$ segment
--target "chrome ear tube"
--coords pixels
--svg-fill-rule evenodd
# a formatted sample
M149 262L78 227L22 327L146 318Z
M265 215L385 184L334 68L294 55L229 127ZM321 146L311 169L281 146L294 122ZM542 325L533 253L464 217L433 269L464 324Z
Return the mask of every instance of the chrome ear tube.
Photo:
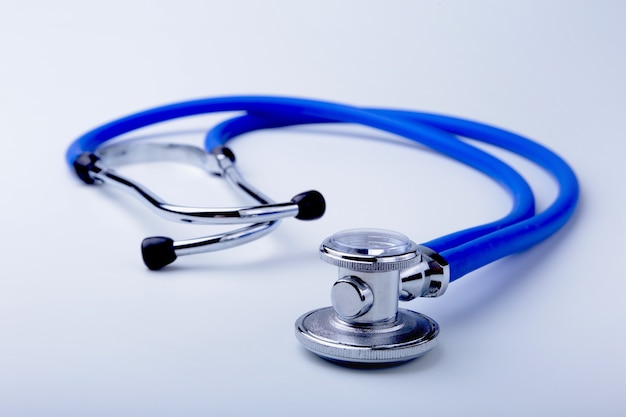
M88 184L108 184L134 196L160 216L168 220L191 224L248 224L243 227L228 232L197 238L175 241L169 237L155 236L144 239L142 243L142 255L145 265L152 270L158 270L173 262L179 256L220 250L240 245L257 239L266 235L276 227L282 218L293 217L302 220L312 220L320 218L325 213L325 200L320 192L313 190L296 195L288 202L276 203L255 188L244 179L236 168L235 156L229 148L217 147L209 153L200 148L190 145L126 141L99 148L96 153L85 152L78 157L73 164L78 177ZM257 204L253 206L222 208L193 207L176 205L168 203L142 185L118 174L114 169L125 164L141 163L150 161L163 161L178 162L196 166L210 174L225 178L243 196Z
M419 357L435 346L439 330L438 324L430 318L414 311L398 308L399 300L407 301L417 297L437 297L445 292L449 279L449 268L445 260L429 249L416 244L400 233L378 229L353 229L340 232L324 240L320 247L320 259L338 267L338 278L331 290L331 300L332 306L311 311L301 316L295 323L296 338L310 351L328 360L350 364L381 365L400 363Z

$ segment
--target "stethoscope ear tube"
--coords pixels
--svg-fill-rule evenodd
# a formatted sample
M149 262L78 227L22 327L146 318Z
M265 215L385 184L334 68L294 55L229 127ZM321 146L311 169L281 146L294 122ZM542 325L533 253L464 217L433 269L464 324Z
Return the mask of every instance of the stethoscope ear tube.
M204 237L176 241L168 237L159 236L149 237L143 240L141 247L143 261L150 270L159 270L175 261L179 256L225 249L243 244L257 239L266 235L276 227L281 219L288 217L294 217L300 220L315 220L323 216L326 206L325 199L319 191L312 190L297 194L290 201L277 204L257 190L242 177L235 166L235 154L227 147L217 147L208 154L198 148L187 145L122 143L100 150L100 155L89 152L83 152L73 161L73 167L78 177L87 184L107 183L133 195L141 200L158 214L170 220L201 224L234 224L253 223L247 226L223 233ZM116 166L150 160L166 160L192 163L211 173L225 178L239 190L241 194L261 205L235 208L198 208L172 205L165 202L155 194L141 185L116 173L106 161Z
M158 236L145 238L142 242L141 247L142 257L145 265L151 270L159 270L175 261L179 255L221 250L230 247L246 243L264 236L278 224L277 220L272 222L258 223L235 231L214 236L177 242L168 237ZM322 217L326 208L325 200L322 194L314 189L299 194L292 198L292 202L298 206L298 212L294 217L300 220L315 220Z
M312 107L324 107L323 111L299 111L285 112L283 108L273 108L269 106L262 112L232 118L217 125L206 134L205 147L222 146L235 137L255 130L315 123L357 123L399 135L428 147L482 172L503 186L509 193L513 200L512 208L507 215L493 222L452 233L423 243L448 261L450 265L450 280L453 281L491 262L526 249L548 238L566 224L575 211L579 195L578 181L571 167L555 153L540 144L522 136L499 128L463 119L427 113L399 110L354 108L328 103L313 102ZM557 182L559 189L556 199L540 213L536 213L534 195L526 180L515 170L494 156L471 145L471 141L483 142L509 151L533 162L553 177Z

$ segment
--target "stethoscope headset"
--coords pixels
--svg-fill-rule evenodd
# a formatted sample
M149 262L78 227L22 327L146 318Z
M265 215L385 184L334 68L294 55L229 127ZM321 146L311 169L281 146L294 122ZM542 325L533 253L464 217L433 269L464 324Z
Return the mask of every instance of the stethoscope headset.
M357 229L342 231L324 240L320 247L321 259L339 267L338 278L331 290L332 306L308 312L295 321L296 336L306 348L326 359L344 364L374 366L401 363L418 357L434 347L439 331L437 323L427 316L398 307L398 302L421 297L437 297L444 293L448 284L477 269L506 256L525 250L551 236L567 222L575 210L579 192L576 176L566 162L542 145L516 134L477 122L433 114L401 110L362 108L321 101L280 97L242 96L201 99L168 105L133 114L98 127L75 140L67 150L66 159L81 180L88 184L106 183L133 194L166 219L191 224L231 224L246 225L231 231L204 237L176 241L167 237L148 237L142 243L142 253L145 265L152 270L161 269L181 256L229 248L266 236L287 216L309 221L321 217L325 210L325 200L317 190L300 193L287 202L277 203L245 181L237 169L235 155L225 145L233 138L252 131L307 124L348 123L364 125L417 142L486 174L507 189L513 201L510 212L498 220L443 236L418 245L400 233L377 229ZM115 167L147 161L174 161L192 164L225 179L257 205L226 208L202 208L169 204L143 186L117 174ZM207 132L203 149L194 146L125 140L109 141L137 129L186 116L239 110L242 114L220 123ZM526 181L514 168L470 143L474 140L504 149L536 163L555 179L559 187L558 195L546 209L536 214L534 194Z

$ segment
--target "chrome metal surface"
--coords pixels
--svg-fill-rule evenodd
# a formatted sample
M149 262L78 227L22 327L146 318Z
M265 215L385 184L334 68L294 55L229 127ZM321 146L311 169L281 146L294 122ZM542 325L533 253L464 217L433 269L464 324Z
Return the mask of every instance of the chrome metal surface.
M353 281L359 280L372 294L370 302L367 309L360 314L350 317L343 314L345 308L344 304L353 305L353 299L351 295L345 291L334 295L331 290L331 299L332 305L342 319L349 323L362 324L370 324L383 323L394 320L398 309L399 289L400 282L399 271L365 272L339 268L339 282L350 276Z
M207 153L202 149L191 145L130 141L124 141L100 148L97 153L100 159L90 174L95 181L111 185L136 197L161 217L173 221L196 224L239 224L254 223L228 232L191 239L174 241L174 251L177 256L220 250L240 245L257 239L266 235L275 229L283 218L296 216L300 210L295 202L275 203L268 197L256 189L243 178L236 168L234 157L226 148L220 148L211 153ZM124 165L152 161L180 162L198 167L210 174L224 177L241 195L263 206L222 208L203 208L174 205L167 203L147 188L116 173L113 168Z
M439 327L435 321L424 315L408 310L400 309L395 320L387 323L375 326L359 325L349 325L339 318L333 308L329 307L309 312L301 316L295 323L295 333L298 340L310 351L328 360L358 364L392 364L412 360L424 354L436 345Z
M401 286L400 301L409 301L418 297L437 297L444 294L449 283L450 277L449 265L446 260L430 248L420 245L423 262L401 271Z
M92 171L91 176L96 181L108 184L138 198L148 207L152 209L155 213L168 220L196 224L241 224L267 222L296 216L299 210L297 204L290 202L276 204L243 180L236 170L234 166L230 166L224 174L231 182L249 198L253 199L263 205L250 207L212 208L181 206L167 203L154 193L140 184L118 174L106 165L106 161L102 160L95 163L97 170ZM116 163L126 159L130 160L129 156L117 156ZM184 148L188 151L194 149L193 147L177 148L179 154ZM162 148L154 148L162 151Z
M181 256L199 253L211 252L234 247L250 242L266 235L272 231L277 226L279 222L268 222L264 223L259 223L251 225L228 232L213 235L209 236L183 240L174 241L174 249L177 256Z
M342 319L347 320L362 316L370 310L373 304L374 296L371 288L366 283L356 276L345 276L336 281L331 290L331 301L337 313Z
M412 311L398 308L399 300L409 300L419 296L433 297L444 293L449 277L449 271L444 259L428 248L417 245L405 236L395 232L377 229L354 229L338 233L324 240L320 247L320 256L322 260L339 267L338 278L331 291L332 306L312 311L300 317L296 323L296 337L307 349L327 359L343 362L367 364L372 363L382 364L406 361L417 357L434 347L439 330L437 323L428 317Z
M273 221L297 215L299 210L297 204L293 203L267 204L263 206L222 208L212 208L183 206L168 204L155 194L141 185L125 178L111 170L103 169L97 173L92 174L94 179L115 187L137 197L156 213L167 220L193 224L244 224L248 223Z
M138 141L123 141L104 146L98 149L96 153L106 164L109 167L114 168L130 164L159 161L164 162L177 162L195 166L215 175L221 175L222 171L219 166L217 156L208 154L201 148L192 145L165 143L161 143Z
M421 297L437 297L444 294L450 281L450 269L449 264L443 257L433 250L424 246L420 246L424 260L428 265L428 269L426 269L425 274L429 282L426 290L422 293Z
M233 162L228 163L222 162L220 166L224 169L222 174L227 180L239 193L245 197L251 198L260 203L265 205L269 205L273 203L273 201L254 187L244 179L235 166ZM290 216L295 216L297 213L297 204L296 206L296 212Z
M355 271L371 272L376 271L388 271L405 269L420 262L421 258L418 246L400 233L379 229L352 229L337 233L323 241L320 247L320 255L323 260L339 267Z

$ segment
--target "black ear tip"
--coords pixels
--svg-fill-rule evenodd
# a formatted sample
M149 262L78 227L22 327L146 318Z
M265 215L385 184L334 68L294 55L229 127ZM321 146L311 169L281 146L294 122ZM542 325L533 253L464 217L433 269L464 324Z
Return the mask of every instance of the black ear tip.
M312 190L296 195L291 201L297 204L299 209L298 215L294 216L298 219L303 220L314 220L322 217L325 212L326 206L325 200L322 194L316 190Z
M145 265L151 270L158 270L175 261L177 257L174 248L174 241L167 237L147 237L142 242L142 254Z
M93 169L100 158L94 154L90 152L84 152L76 158L72 164L76 174L81 180L87 184L94 184L95 182L93 178L88 173Z

